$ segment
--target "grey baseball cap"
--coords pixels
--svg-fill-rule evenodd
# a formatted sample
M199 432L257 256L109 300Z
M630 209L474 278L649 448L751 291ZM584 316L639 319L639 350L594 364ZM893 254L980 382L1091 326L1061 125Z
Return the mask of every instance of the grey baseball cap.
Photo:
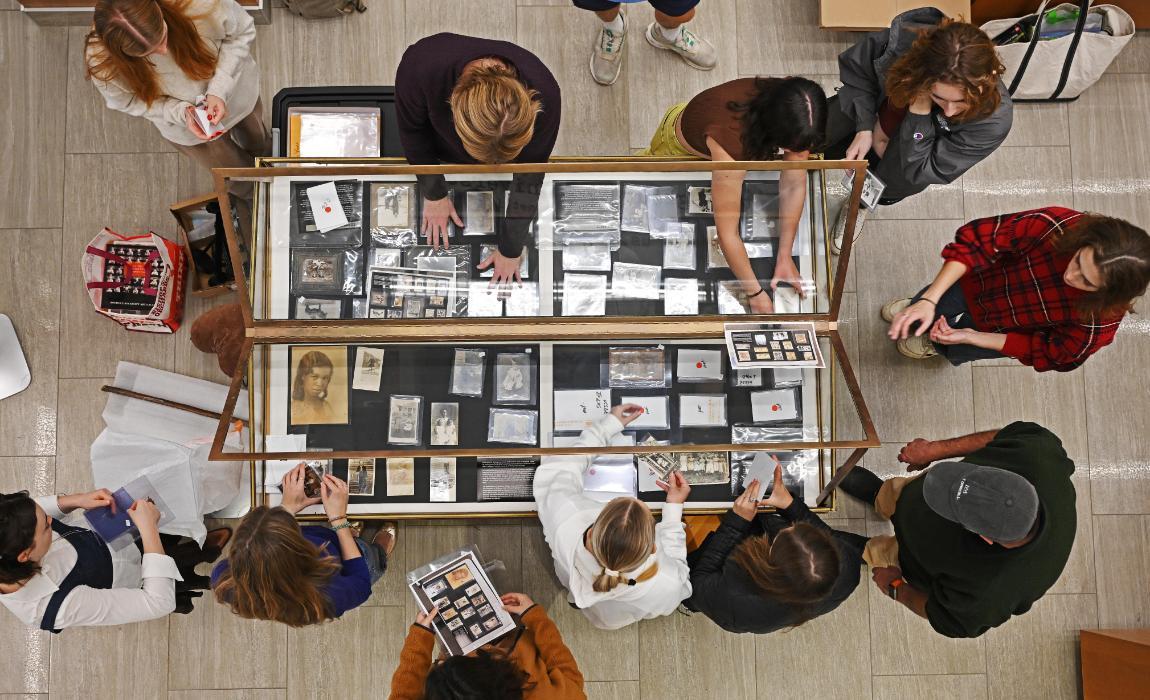
M964 462L937 462L924 477L923 490L924 498L931 509L944 518L963 525L966 529L1000 543L1007 543L1022 540L1031 530L1039 511L1039 500L1033 485L1020 475L1006 470Z

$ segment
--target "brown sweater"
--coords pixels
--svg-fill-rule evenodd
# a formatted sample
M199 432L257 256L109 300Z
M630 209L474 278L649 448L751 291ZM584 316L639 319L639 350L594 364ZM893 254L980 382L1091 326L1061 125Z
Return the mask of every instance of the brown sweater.
M710 154L705 137L710 136L736 160L744 159L742 139L744 111L731 109L731 103L746 104L756 95L755 78L739 78L704 90L691 99L682 113L680 126L686 143L700 153Z
M521 619L525 628L509 657L514 663L528 674L531 687L524 696L529 700L586 700L583 677L573 656L562 640L561 635L542 607L534 605L525 612ZM424 627L412 624L400 656L399 665L392 678L390 700L423 700L426 681L431 665L436 635Z

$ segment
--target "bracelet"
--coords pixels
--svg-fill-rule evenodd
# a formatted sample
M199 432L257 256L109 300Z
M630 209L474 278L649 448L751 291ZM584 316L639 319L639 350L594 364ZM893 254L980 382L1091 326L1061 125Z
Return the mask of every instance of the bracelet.
M337 532L342 529L349 528L351 527L351 523L347 521L343 522L345 523L331 527L332 532Z
M334 522L342 519L346 519L346 516L339 516L332 518L328 518L328 522L330 523L334 523Z
M917 300L920 301L925 301L929 303L930 303L937 308L937 302L925 297L921 297Z
M747 295L748 300L757 296L764 293L765 291L765 287L764 289L761 285L759 291L753 294Z

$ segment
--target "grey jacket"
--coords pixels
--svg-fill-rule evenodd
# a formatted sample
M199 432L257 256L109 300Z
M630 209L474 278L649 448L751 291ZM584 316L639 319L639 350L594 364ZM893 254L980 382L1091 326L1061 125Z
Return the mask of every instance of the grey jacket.
M946 184L952 182L996 149L1006 139L1012 124L1012 102L1005 86L1000 79L998 86L1002 101L996 111L984 119L967 123L951 123L936 107L929 116L907 113L897 134L889 135L891 139L883 158L874 172L887 186L882 198L897 200L922 191L932 184ZM890 29L872 33L839 56L840 78L844 84L837 97L843 114L854 123L856 132L874 129L878 107L886 96L885 83L887 71L893 63L911 47L920 29L938 24L945 16L933 6L906 11L893 19Z

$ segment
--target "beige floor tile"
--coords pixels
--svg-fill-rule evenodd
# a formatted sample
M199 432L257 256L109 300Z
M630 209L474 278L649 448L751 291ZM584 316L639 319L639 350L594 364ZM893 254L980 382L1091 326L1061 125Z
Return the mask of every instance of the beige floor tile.
M180 201L204 195L211 194L215 191L212 175L210 171L201 167L190 159L181 156L178 163L178 183L177 200Z
M1002 145L1006 147L1021 146L1069 146L1068 112L1066 103L1014 103L1012 128L1006 140Z
M201 690L177 691L169 691L167 700L284 700L287 696L287 690L283 688L275 689L246 689L211 691Z
M893 205L877 207L877 211L868 213L870 219L900 219L921 220L944 219L963 219L965 215L963 207L963 192L966 176L946 185L932 185L923 192L905 199ZM867 231L864 225L862 238L866 239Z
M283 88L295 85L296 65L304 59L303 55L310 52L301 50L301 44L297 43L296 27L300 25L338 25L345 20L354 21L365 18L367 13L328 22L308 22L280 7L272 7L272 23L259 28L253 47L253 56L260 68L261 80L261 95L266 126L271 129L274 96ZM365 84L377 84L387 82L385 78L377 76ZM320 33L325 30L315 27L304 31ZM317 42L319 51L324 52L330 50ZM380 6L381 14L386 14L385 8Z
M50 691L53 696L70 698L95 695L110 698L156 698L166 696L169 653L168 637L169 617L146 622L112 627L89 627L70 629L51 638L51 658Z
M288 698L317 698L333 693L336 687L341 697L372 697L389 686L391 677L397 665L409 622L400 607L362 607L348 612L335 622L288 631ZM325 654L321 672L315 663L317 650L339 651Z
M56 404L59 345L60 274L52 263L60 254L61 231L54 229L44 230L0 230L0 301L0 308L11 318L31 374L31 384L20 393L0 401L0 450L6 455L53 455L56 450Z
M0 65L0 85L4 86L4 105L5 127L0 135L0 181L5 185L0 190L0 228L60 227L62 215L62 196L67 71L66 64L68 34L66 29L42 27L30 21L19 12L0 13L0 46L6 47Z
M563 7L523 7L517 10L518 43L535 54L546 64L562 87L563 124L554 151L555 156L621 155L628 152L628 134L620 125L627 124L628 108L627 82L621 79L613 86L600 86L591 79L588 66L591 38L597 30L594 14L579 11L568 3ZM636 33L629 38L643 40Z
M1038 698L1075 698L1081 683L1077 663L1079 630L1097 628L1097 605L1094 595L1048 595L1036 602L1028 613L986 633L987 666L986 676L990 699L1011 699L1023 696Z
M1150 73L1150 33L1144 30L1135 33L1135 35L1111 64L1108 69L1107 73Z
M639 627L635 625L612 631L599 630L589 624L582 612L569 607L566 591L560 587L555 577L551 553L538 525L523 525L522 534L524 591L539 604L543 605L562 632L565 642L577 659L586 681L640 681L640 650ZM661 674L666 666L665 662L658 667Z
M737 7L737 40L740 75L781 75L838 74L837 55L862 38L861 34L827 31L818 27L818 5L804 0L739 0ZM727 25L726 37L730 37L730 25Z
M516 0L493 0L482 3L474 3L467 0L406 0L406 24L405 41L396 56L396 64L404 48L424 37L441 32L448 32L466 35L514 42L516 38ZM568 38L557 35L556 40L567 40ZM396 11L403 12L402 5Z
M60 379L58 425L61 426L57 447L55 488L58 493L76 493L93 489L90 456L90 445L105 427L102 416L106 395L99 389L105 384L110 383L110 379L95 378L91 379Z
M193 614L172 616L168 642L171 649L181 651L171 655L168 666L168 684L172 690L253 688L271 688L284 687L287 674L288 626L275 622L246 620L234 615L227 606L217 603L209 593L196 603Z
M688 100L703 90L735 78L738 74L735 45L728 40L732 28L736 23L735 0L710 0L700 7L689 26L693 32L715 44L719 62L712 71L699 71L688 66L677 56L668 51L654 49L642 35L654 18L650 8L640 5L631 8L629 14L631 25L625 50L623 73L615 87L625 82L629 104L629 142L632 147L643 148L649 145L651 138L667 109L673 105ZM588 33L581 41L589 48L594 29L594 22L587 19Z
M759 696L774 695L791 698L808 697L849 700L870 697L871 662L867 655L858 653L849 640L868 639L868 603L866 587L869 583L865 570L860 584L850 597L832 612L792 629L754 637L757 654ZM750 642L746 635L738 635L738 642Z
M1144 226L1150 225L1150 182L1147 178L1145 164L1150 161L1150 135L1144 127L1145 121L1142 117L1150 108L1150 74L1110 74L1105 76L1068 107L1071 139L1071 163L1074 176L1074 205L1076 209L1095 211L1137 222Z
M963 674L984 673L986 669L986 653L983 639L950 639L935 632L930 623L880 592L867 576L862 583L868 591L870 606L870 617L872 672L877 675Z
M585 683L584 690L589 700L640 700L640 684L636 681L630 682L591 682Z
M403 8L399 2L375 3L367 12L329 21L312 21L294 20L294 41L297 50L292 54L292 86L331 85L393 85L396 67L405 47ZM441 16L428 8L429 16Z
M13 615L5 611L0 616L0 638L5 640L6 653L0 655L0 693L28 693L47 692L49 688L49 652L51 633L34 628L28 628ZM2 490L8 492L18 487L4 482Z
M940 357L919 361L903 358L886 335L888 325L877 315L881 306L891 300L912 295L931 281L940 266L939 250L951 239L959 221L868 221L865 236L872 240L860 247L856 261L859 276L858 305L860 356L860 378L879 436L886 441L906 441L918 437L947 437L972 432L971 371L968 366L953 367Z
M174 236L174 221L167 206L177 200L178 154L128 154L124 155L71 155L67 157L65 196L70 205L65 216L62 269L62 299L60 377L113 377L117 361L126 360L167 370L171 370L174 336L127 331L111 320L95 312L86 293L79 263L86 245L105 226L124 236L153 230L162 235Z
M1001 147L969 171L963 178L963 185L966 221L1005 213L1023 211L1049 205L1072 206L1073 198L1069 147L1029 147L1021 148Z
M175 152L174 148L147 119L128 115L108 108L101 93L85 75L84 39L89 27L68 27L67 90L67 153L146 153Z
M756 676L741 671L755 666L755 648L741 636L729 634L702 615L687 616L676 612L669 615L639 623L640 668L660 668L659 673L644 673L640 678L641 696L663 698L678 695L685 697L704 697L715 688L722 687L724 697L734 699L751 699L757 695Z
M1150 624L1150 580L1145 573L1150 570L1150 515L1096 515L1094 519L1094 544L1096 555L1098 602L1098 626L1102 628L1143 628Z
M1051 372L1039 373L1028 367L1017 365L1013 367L973 367L975 427L978 431L998 429L1014 421L1033 421L1054 432L1062 441L1064 449L1076 465L1076 473L1088 473L1087 420L1085 413L1085 399L1084 372L1067 373Z
M1130 384L1133 368L1143 368L1150 359L1150 338L1144 318L1133 317L1124 324L1112 345L1100 351L1084 365L1086 396L1086 405L1092 485L1092 509L1095 514L1150 513L1150 445L1144 437L1150 433L1150 413L1146 408L1146 395L1144 391L1120 390Z
M978 700L987 698L986 676L982 674L962 675L894 676L874 676L873 681L873 700L902 700L906 698L962 698L966 700Z

